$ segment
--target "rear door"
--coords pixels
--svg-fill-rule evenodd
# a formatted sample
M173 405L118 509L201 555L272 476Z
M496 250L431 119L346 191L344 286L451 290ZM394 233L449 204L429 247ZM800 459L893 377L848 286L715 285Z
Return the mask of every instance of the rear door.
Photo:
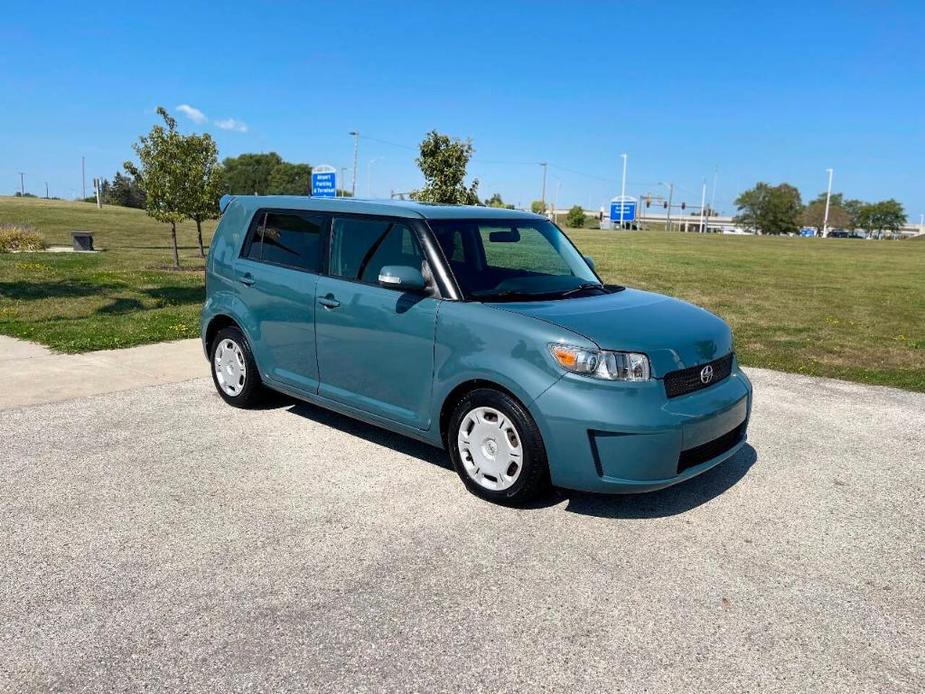
M401 265L422 268L423 256L416 233L406 220L355 216L335 217L331 222L328 274L320 279L317 287L316 332L321 396L397 422L424 429L430 425L434 354L434 338L438 300L422 293L410 293L377 285L379 272L384 265Z
M264 376L292 388L309 393L316 393L318 386L318 366L315 348L315 293L322 266L324 241L329 221L325 216L312 212L277 210L257 212L235 268L240 296L251 316L255 327L252 337L255 358Z

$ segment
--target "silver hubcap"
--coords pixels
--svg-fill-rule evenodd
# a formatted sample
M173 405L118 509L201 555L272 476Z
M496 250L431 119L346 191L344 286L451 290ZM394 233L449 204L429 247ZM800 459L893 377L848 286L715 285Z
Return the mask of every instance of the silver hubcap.
M223 392L233 397L239 394L244 387L246 376L246 364L243 352L240 346L231 339L225 339L217 346L214 357L214 369L217 381Z
M512 422L498 410L490 407L479 407L470 411L463 419L459 428L457 440L458 449L465 471L471 479L484 488L495 491L507 489L517 481L522 470L523 456L520 436Z

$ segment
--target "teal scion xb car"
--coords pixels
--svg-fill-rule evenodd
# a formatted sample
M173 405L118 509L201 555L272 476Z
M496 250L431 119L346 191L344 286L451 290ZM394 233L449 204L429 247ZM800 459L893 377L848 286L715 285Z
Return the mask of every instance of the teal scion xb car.
M223 212L208 255L201 335L218 393L231 406L250 407L266 387L446 449L458 474L470 491L489 500L511 504L529 501L548 485L595 492L641 492L663 488L704 472L735 454L745 443L752 399L751 385L737 364L729 325L706 310L666 296L602 283L590 259L582 256L561 230L542 216L493 208L299 197L243 196L222 200Z

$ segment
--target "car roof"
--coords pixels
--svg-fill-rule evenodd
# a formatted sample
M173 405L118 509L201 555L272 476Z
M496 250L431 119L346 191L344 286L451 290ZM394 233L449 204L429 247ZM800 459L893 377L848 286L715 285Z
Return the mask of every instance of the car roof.
M222 210L233 200L251 211L260 208L289 209L335 213L347 213L366 214L418 219L545 219L545 217L525 211L480 206L437 204L400 200L369 200L353 198L326 198L303 196L274 196L227 196L231 199L223 199L221 204Z

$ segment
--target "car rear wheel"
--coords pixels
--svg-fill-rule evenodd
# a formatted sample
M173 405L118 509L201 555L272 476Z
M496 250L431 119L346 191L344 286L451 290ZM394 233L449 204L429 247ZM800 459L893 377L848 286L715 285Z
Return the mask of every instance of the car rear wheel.
M213 381L220 396L229 404L236 407L247 408L257 404L263 394L259 373L248 343L241 330L236 327L228 327L219 331L212 343L210 361L211 359Z
M549 479L546 455L540 432L531 416L519 402L505 393L493 389L479 388L465 395L456 406L451 417L447 440L451 459L464 484L472 493L491 501L515 505L524 504L536 498L547 488Z

